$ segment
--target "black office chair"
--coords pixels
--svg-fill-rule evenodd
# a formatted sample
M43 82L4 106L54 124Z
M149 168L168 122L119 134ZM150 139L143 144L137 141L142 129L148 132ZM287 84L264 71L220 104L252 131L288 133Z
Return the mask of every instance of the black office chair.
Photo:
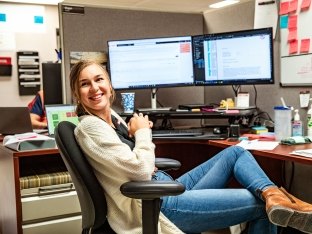
M85 157L76 140L74 134L75 125L68 121L64 121L59 123L55 130L55 139L62 158L71 177L76 190L81 208L82 218L82 234L90 233L95 234L111 234L115 233L108 224L107 219L107 206L105 196L102 188L93 172L92 168ZM125 196L138 199L142 199L142 221L143 225L142 229L144 234L158 234L158 224L160 209L160 197L178 195L184 192L185 189L183 185L173 181L143 181L141 182L128 182L122 185L120 189ZM157 159L156 166L160 169L167 169L171 168L176 169L180 167L180 163L175 160L164 158L166 159Z

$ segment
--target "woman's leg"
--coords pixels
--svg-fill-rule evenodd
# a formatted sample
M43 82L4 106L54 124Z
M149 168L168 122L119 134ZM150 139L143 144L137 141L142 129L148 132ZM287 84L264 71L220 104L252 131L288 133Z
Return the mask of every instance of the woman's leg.
M191 170L180 177L177 180L185 185L187 190L207 189L214 188L225 188L233 177L245 188L260 198L262 198L258 191L262 191L268 187L275 186L273 182L269 179L265 173L260 167L250 152L240 147L233 146L223 150L210 159Z
M178 227L184 232L189 233L200 233L205 231L223 228L249 221L248 234L276 234L277 230L276 226L270 223L267 217L264 205L262 201L256 197L246 189L203 189L201 190L189 190L178 196L165 197L162 204L161 211Z
M263 189L274 184L267 178L250 153L240 147L229 147L218 154L206 162L198 166L189 172L177 179L186 186L187 191L181 196L164 198L162 208L162 212L175 223L178 227L187 232L201 232L206 230L215 229L226 227L246 221L250 221L249 233L276 233L276 227L269 222L267 218L263 202L259 199L255 197L257 189ZM241 189L220 189L226 187L229 181L233 176L245 187L251 190ZM158 179L169 179L160 175Z

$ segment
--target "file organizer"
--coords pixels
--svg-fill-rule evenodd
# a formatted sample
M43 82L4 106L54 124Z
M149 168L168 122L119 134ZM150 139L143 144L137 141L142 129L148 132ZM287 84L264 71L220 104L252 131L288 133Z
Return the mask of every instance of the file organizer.
M17 63L18 73L19 91L19 95L35 95L40 89L40 83L41 77L40 72L39 53L35 51L20 51L18 52L17 53Z

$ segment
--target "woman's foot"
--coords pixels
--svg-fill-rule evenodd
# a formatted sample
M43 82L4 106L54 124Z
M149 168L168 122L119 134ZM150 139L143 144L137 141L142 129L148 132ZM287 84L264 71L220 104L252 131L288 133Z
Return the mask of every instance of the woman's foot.
M302 201L287 192L284 188L270 187L262 192L262 196L266 202L266 211L271 222L277 225L285 227L288 226L292 227L306 233L312 233L312 205L308 203Z

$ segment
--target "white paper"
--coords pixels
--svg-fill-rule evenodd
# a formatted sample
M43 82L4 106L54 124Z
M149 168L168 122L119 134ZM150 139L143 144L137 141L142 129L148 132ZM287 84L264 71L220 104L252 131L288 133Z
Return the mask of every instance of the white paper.
M268 141L250 140L252 141L246 140L244 140L239 143L236 145L245 149L250 150L272 150L277 146L279 145L279 142L275 141Z
M257 28L272 27L273 29L273 38L275 38L277 28L278 18L278 14L277 1L275 0L256 0L255 3L255 9L254 24L254 28L257 29Z
M290 154L297 155L301 156L306 157L312 158L312 149L307 149L305 150L296 150L290 153Z
M3 145L9 148L16 150L18 150L21 143L25 141L46 141L53 140L55 139L48 136L43 135L32 132L27 132L29 133L18 134L12 135L8 135L4 137L3 141Z

